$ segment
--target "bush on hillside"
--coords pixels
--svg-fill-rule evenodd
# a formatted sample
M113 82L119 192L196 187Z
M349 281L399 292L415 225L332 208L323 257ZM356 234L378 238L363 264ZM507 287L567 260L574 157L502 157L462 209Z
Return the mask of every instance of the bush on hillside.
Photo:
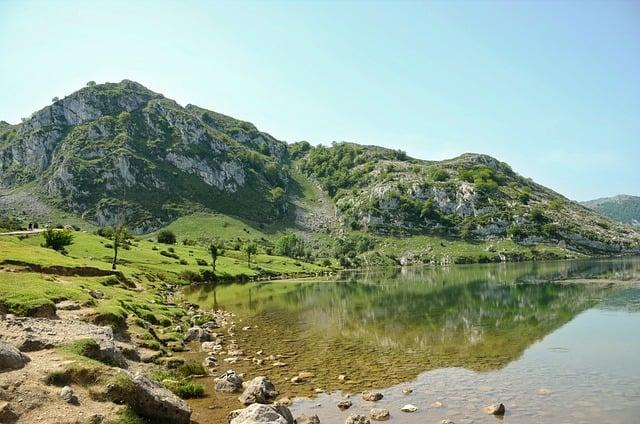
M68 230L59 230L49 229L42 233L46 241L45 242L44 246L60 252L64 251L66 246L72 245L73 241L73 234Z
M163 230L158 233L157 238L157 239L159 243L168 244L175 244L176 242L176 237L174 233L172 231L168 230Z

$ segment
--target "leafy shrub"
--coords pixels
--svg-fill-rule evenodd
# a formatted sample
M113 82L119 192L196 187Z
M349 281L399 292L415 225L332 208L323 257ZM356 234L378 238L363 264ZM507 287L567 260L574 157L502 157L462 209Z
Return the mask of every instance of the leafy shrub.
M179 263L182 265L188 265L188 264L187 260L183 259L180 259Z
M436 168L431 172L431 176L434 181L436 181L440 182L445 181L449 179L449 173L444 169L440 168Z
M160 251L159 253L164 256L167 257L169 257L175 259L180 259L180 258L177 254L165 251Z
M73 235L70 231L66 230L58 231L53 229L49 229L42 233L46 241L45 242L44 246L52 249L58 251L64 251L66 246L72 245L73 241Z
M207 261L200 258L196 258L196 261L197 265L202 266L208 266L208 265Z
M293 233L287 233L282 236L276 240L275 245L275 253L278 255L296 258L304 256L304 250L305 248L303 240Z
M176 242L176 237L174 233L172 231L168 230L162 230L158 233L157 237L157 241L160 243L167 244L175 244Z

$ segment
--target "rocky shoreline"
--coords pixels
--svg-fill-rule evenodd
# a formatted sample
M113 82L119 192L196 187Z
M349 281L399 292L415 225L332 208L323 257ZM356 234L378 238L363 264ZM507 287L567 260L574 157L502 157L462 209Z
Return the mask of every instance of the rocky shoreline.
M259 350L251 354L243 350L237 332L245 334L258 328L245 325L231 313L224 311L203 311L196 304L184 303L185 317L176 327L188 322L191 326L187 329L175 328L183 332L188 348L186 352L177 354L149 349L124 338L108 326L100 326L86 321L92 310L67 302L60 302L54 317L19 317L7 313L0 322L0 423L120 423L119 419L130 412L147 419L180 424L226 422L230 424L272 423L277 424L320 423L316 414L294 416L289 408L293 402L288 396L281 396L269 377L259 374L265 365L277 368L287 367L286 355L275 355ZM207 388L203 399L186 402L168 389L173 382L168 378L159 382L148 376L159 370L174 370L186 364L191 359L195 358L202 363L204 374L190 376ZM345 424L360 424L390 419L389 409L375 407L375 403L384 397L383 392L363 392L360 397L372 405L368 415L348 414ZM300 371L289 380L293 385L304 384L315 375L310 371ZM350 394L334 406L345 412L353 405ZM70 356L68 347L83 342L84 351ZM484 411L497 416L506 412L501 404ZM404 413L416 412L420 406L407 404L398 408ZM240 373L232 369L238 365L249 372ZM341 374L337 379L346 380L348 376ZM315 388L314 393L322 393L323 389ZM256 375L249 380L246 375ZM453 422L445 419L442 424Z

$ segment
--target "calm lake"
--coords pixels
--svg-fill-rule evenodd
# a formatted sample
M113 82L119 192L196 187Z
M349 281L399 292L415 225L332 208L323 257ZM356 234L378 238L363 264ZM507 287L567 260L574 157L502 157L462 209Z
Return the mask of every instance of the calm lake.
M317 414L323 423L342 423L350 413L367 413L372 407L387 408L391 413L390 423L437 423L446 417L457 424L495 422L498 418L482 413L484 405L503 402L508 410L504 421L516 423L640 423L640 258L618 259L459 266L448 268L408 268L345 274L331 281L253 283L190 288L188 298L206 308L223 308L235 313L239 321L236 338L248 357L270 358L259 366L245 360L227 367L252 376L268 375L281 393L294 399L293 414ZM352 408L342 413L335 405L347 395L370 389L380 390L385 398L374 404L354 395ZM290 379L305 370L314 375L302 384L292 384ZM412 414L399 411L404 404L413 404L419 409ZM402 389L413 389L412 393L404 394Z

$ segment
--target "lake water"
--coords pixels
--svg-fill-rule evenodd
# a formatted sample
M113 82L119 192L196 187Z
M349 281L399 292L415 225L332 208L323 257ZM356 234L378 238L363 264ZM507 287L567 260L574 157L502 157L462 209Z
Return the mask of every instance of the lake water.
M341 275L332 281L254 283L190 288L188 298L207 308L223 308L234 312L241 321L235 337L249 358L277 357L257 366L246 360L228 367L252 376L268 375L282 394L294 398L293 413L317 414L323 423L342 423L350 413L368 413L372 407L388 408L394 423L437 423L446 417L457 424L495 422L498 418L482 413L483 406L503 402L508 410L503 420L516 423L640 423L640 258L622 259L458 266L449 268L407 268ZM216 422L225 410L240 407L233 397L215 397L195 403L199 422ZM362 401L357 393L371 389L382 391L384 399L375 403ZM315 374L303 384L293 384L289 380L303 370ZM352 394L353 407L343 413L335 405L347 395ZM203 404L221 403L223 412L201 412ZM409 403L419 408L416 413L401 413L400 408ZM274 367L275 360L287 365ZM413 389L412 393L404 394L402 389Z

